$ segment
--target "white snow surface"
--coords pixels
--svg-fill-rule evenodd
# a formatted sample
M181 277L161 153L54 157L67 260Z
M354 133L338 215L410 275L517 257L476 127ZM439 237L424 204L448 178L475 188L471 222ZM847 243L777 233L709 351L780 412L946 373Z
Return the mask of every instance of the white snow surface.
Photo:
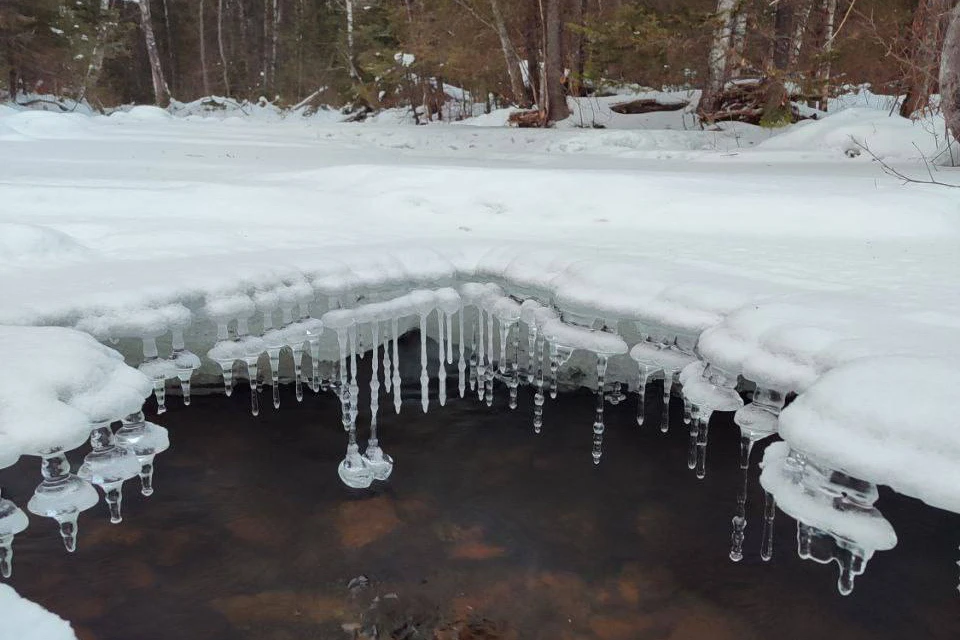
M0 637L19 640L76 640L76 636L69 623L35 603L22 597L10 586L0 583L0 609L3 613L3 623L0 629Z
M560 312L603 320L607 327L644 327L643 333L702 333L699 355L724 370L783 391L819 392L784 415L796 425L814 425L804 442L826 460L853 440L866 443L879 406L884 408L885 442L903 455L939 455L941 476L960 468L960 431L948 396L924 389L934 356L943 380L960 372L960 204L952 190L923 185L902 185L866 157L848 158L841 151L844 136L857 135L904 172L923 175L914 144L923 136L908 122L855 109L772 136L749 126L714 133L682 129L683 112L673 112L676 129L640 116L618 116L617 128L537 130L436 125L428 127L330 123L328 119L258 115L202 118L182 104L183 118L141 108L110 116L0 111L0 324L76 326L104 338L152 331L163 317L190 322L190 331L210 338L197 354L212 347L212 318L253 310L288 287L311 288L320 303L352 291L434 289L471 281L498 283L508 294L554 304ZM83 376L79 336L65 331L42 338L26 329L5 329L5 354L29 365L30 377L18 370L17 386L0 385L0 433L11 433L7 396L13 388L30 400L17 404L17 451L35 451L42 442L23 439L52 429L44 412L68 412L50 381ZM892 453L868 469L870 480L960 511L960 504L926 464L908 471ZM939 419L936 441L920 446L930 432L911 417L917 401L894 391L908 380ZM888 359L900 373L881 382L872 372ZM960 183L959 171L943 168L941 179ZM873 369L853 366L864 357L879 365ZM139 377L129 395L148 392ZM35 357L41 347L52 349L51 359Z

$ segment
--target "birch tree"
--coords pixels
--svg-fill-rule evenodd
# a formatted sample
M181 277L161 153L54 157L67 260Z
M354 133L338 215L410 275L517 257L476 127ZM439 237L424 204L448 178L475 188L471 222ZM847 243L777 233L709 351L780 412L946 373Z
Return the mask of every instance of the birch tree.
M950 12L943 48L939 79L942 99L941 106L948 128L956 140L960 143L960 3Z
M134 2L139 6L140 12L141 31L142 31L151 69L153 89L156 105L166 107L170 101L170 92L164 74L152 20L150 0L129 0Z
M493 14L494 23L498 36L503 54L511 88L512 98L518 104L524 102L524 89L519 67L519 60L510 38L506 23L498 0L490 0L491 9Z
M738 0L718 0L716 15L716 28L708 55L707 74L698 110L702 118L709 118L709 114L716 112L719 108L725 84L728 77L728 67L739 5Z
M828 111L829 89L832 71L834 43L835 37L835 24L837 8L837 0L821 0L821 22L819 63L817 67L816 78L820 93L818 108L822 111Z

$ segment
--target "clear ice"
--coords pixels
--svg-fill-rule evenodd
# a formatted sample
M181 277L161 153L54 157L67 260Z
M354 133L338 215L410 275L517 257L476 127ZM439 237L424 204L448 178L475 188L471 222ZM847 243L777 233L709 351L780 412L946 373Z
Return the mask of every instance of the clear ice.
M146 421L142 411L125 417L122 421L122 425L115 434L116 444L132 451L137 458L140 466L139 473L141 480L141 494L149 497L153 492L154 459L156 455L165 451L169 448L169 438L167 428Z
M0 495L0 574L4 578L10 578L12 573L12 567L13 551L12 546L15 535L25 530L29 523L26 515L16 504Z
M33 514L53 519L58 523L64 545L69 553L76 550L77 522L80 513L93 507L98 503L99 497L95 488L90 482L71 473L70 466L63 451L55 448L42 454L41 469L43 480L28 503L28 510Z
M122 496L122 487L124 482L139 475L141 468L141 464L132 450L117 445L110 423L104 422L95 426L91 433L90 440L92 451L86 455L77 475L81 478L103 489L110 512L111 522L115 524L122 522L121 508Z

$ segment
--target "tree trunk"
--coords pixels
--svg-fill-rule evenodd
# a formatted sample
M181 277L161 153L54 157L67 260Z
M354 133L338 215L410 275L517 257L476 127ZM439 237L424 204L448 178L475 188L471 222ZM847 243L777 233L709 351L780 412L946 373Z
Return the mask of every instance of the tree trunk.
M795 6L793 0L780 0L776 3L774 22L774 34L771 64L767 65L766 80L767 86L761 124L771 127L782 126L791 120L791 106L785 82L792 58L792 42Z
M523 104L525 95L519 67L519 61L509 35L498 0L490 0L495 25L504 57L511 88L512 100L517 104Z
M353 0L345 0L346 7L347 33L347 53L348 65L351 78L355 79L359 79L359 74L355 64L354 29L354 13Z
M832 59L835 33L834 29L837 9L837 0L822 0L821 10L822 16L822 24L820 48L820 54L821 58L817 70L817 82L820 92L820 97L818 108L822 111L827 112L829 105L829 89L832 70Z
M939 78L942 99L941 106L948 129L960 144L960 4L952 10L950 15L943 48Z
M165 34L165 40L167 52L169 79L170 86L173 87L172 91L176 92L177 84L177 77L175 59L175 48L174 48L170 16L168 8L168 0L162 0L162 7L164 20Z
M912 23L910 35L909 68L907 72L907 81L906 96L900 110L900 116L910 117L915 113L924 109L929 105L929 97L936 91L937 75L937 64L942 51L947 18L953 0L919 0Z
M585 79L585 72L587 49L587 43L585 31L586 27L587 0L573 0L575 9L575 17L579 30L574 41L573 68L573 76L571 84L571 94L577 96L582 97L586 95L586 91L584 83Z
M106 44L109 33L110 21L107 20L107 13L110 7L110 0L100 0L100 12L98 17L96 41L91 56L91 61L83 85L81 94L85 97L90 87L96 85L99 79L102 69L105 56Z
M540 23L540 14L538 10L531 10L532 3L527 5L528 11L525 32L526 61L527 65L526 74L532 103L542 105L542 98L540 88L541 82L539 56L540 46L539 41L542 30Z
M223 25L224 11L224 0L218 0L217 23L217 36L219 53L222 71L224 90L225 97L231 94L230 88L228 67L225 49Z
M738 4L737 0L718 0L716 15L717 26L708 56L707 75L698 109L701 118L709 121L709 114L716 112L719 108L724 87L727 80L729 59L736 17L735 12Z
M813 5L813 0L800 0L796 8L793 32L789 53L789 57L787 69L794 72L801 55L806 31Z
M198 22L199 36L199 49L203 95L210 96L210 91L208 71L206 61L207 57L206 52L206 41L204 21L205 11L205 0L198 0L198 8L199 18Z
M138 4L141 12L141 25L151 68L155 102L160 107L168 107L170 100L170 93L165 80L152 22L150 0L140 0Z
M545 111L547 124L554 123L569 117L570 113L566 100L566 95L563 84L563 23L560 13L560 0L540 0L546 3L544 22L544 36L545 92L546 100Z
M273 0L272 5L273 10L272 21L272 36L270 58L270 73L271 85L275 87L278 67L279 34L282 15L282 8L279 0Z

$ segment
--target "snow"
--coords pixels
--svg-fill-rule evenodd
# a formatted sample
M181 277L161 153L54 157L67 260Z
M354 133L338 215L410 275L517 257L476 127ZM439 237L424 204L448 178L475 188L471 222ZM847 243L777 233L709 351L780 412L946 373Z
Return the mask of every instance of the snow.
M70 624L37 604L22 597L10 586L0 583L0 609L4 614L2 633L4 637L19 640L76 640L77 636L73 632Z
M903 185L864 156L846 157L851 135L906 172L923 171L915 143L925 155L939 148L925 125L856 107L776 134L743 125L716 132L684 128L684 111L644 116L613 115L610 105L628 98L617 96L578 103L577 119L591 107L607 130L564 126L551 131L444 125L417 127L387 123L393 113L372 124L337 124L340 114L321 110L316 117L290 116L269 105L175 105L170 113L137 106L107 117L0 109L0 203L0 322L5 354L14 359L0 388L0 452L34 453L46 446L81 444L93 416L119 418L151 391L146 378L121 366L117 355L75 331L26 325L59 325L83 330L100 339L149 337L187 325L190 348L204 355L215 346L217 326L250 321L250 344L221 342L214 353L228 360L250 358L264 310L305 303L314 317L324 315L331 297L353 306L466 283L498 285L497 294L554 306L564 322L542 315L540 326L587 349L614 353L608 377L637 373L626 352L642 338L677 344L725 373L801 397L782 415L785 439L854 475L956 511L960 506L942 478L955 479L960 463L960 433L943 422L953 407L945 390L960 370L960 275L955 256L960 234L960 210L954 193L931 186ZM729 408L731 398L704 382L699 392ZM133 366L141 362L140 343L118 344ZM466 305L482 294L459 286ZM943 179L960 182L957 171L943 168ZM500 311L511 320L518 310L503 303ZM704 363L687 385L695 393ZM502 124L508 116L501 111L488 119Z
M960 441L951 405L960 386L960 369L956 360L901 356L880 358L862 358L825 373L780 415L780 434L790 445L822 460L854 477L870 482L888 485L896 491L916 497L935 507L960 513Z
M24 455L36 455L58 447L69 451L86 441L94 424L105 420L116 421L139 410L144 400L152 390L149 380L141 373L125 365L119 353L99 343L89 335L71 329L56 327L0 327L0 348L6 360L0 372L0 458Z

